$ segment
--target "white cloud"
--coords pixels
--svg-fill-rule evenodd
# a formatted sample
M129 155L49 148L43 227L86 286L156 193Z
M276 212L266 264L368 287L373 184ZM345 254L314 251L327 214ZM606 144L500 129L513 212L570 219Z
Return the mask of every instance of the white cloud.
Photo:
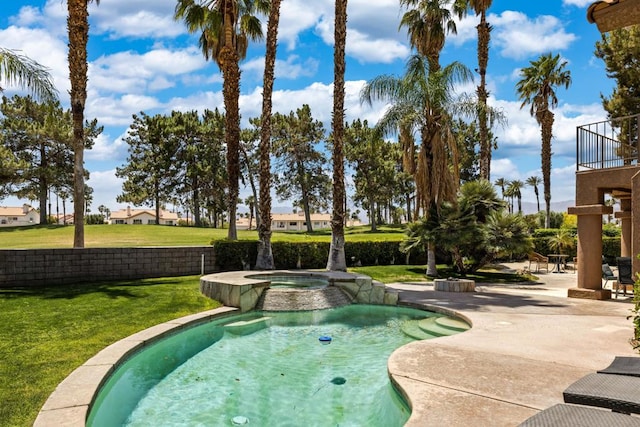
M505 11L499 15L491 14L488 19L493 26L492 39L502 56L517 59L525 58L530 55L566 49L577 39L576 35L565 32L561 21L554 16L544 15L533 19L521 12Z
M97 212L98 206L103 205L107 206L111 211L126 207L126 204L120 204L116 203L116 197L122 193L122 186L123 180L116 177L114 168L110 170L98 171L91 172L89 181L88 179L86 184L93 188L93 200L91 204L91 210Z
M275 75L276 79L285 79L294 80L300 77L312 77L316 74L319 65L319 61L312 57L304 59L297 55L289 55L285 61L277 59L275 66ZM265 61L265 57L256 57L241 64L242 71L250 74L259 81L262 81Z
M60 93L60 97L64 98L66 93L70 88L68 77L67 52L66 46L64 42L54 37L44 29L33 29L11 26L3 30L0 30L0 40L2 40L2 47L14 50L18 53L27 56L33 60L48 68L55 85Z
M563 5L575 6L581 8L585 8L594 2L594 0L563 0Z

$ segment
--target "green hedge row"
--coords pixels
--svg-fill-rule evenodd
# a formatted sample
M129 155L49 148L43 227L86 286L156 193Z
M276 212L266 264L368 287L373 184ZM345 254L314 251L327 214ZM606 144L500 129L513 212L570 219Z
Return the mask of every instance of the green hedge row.
M348 266L361 265L385 265L398 264L421 265L426 264L426 253L413 253L408 256L399 250L399 241L384 241L380 242L345 242L345 255ZM330 244L329 242L272 242L272 249L276 269L318 269L326 267ZM216 241L212 243L215 249L217 268L222 271L254 269L257 256L258 241ZM603 237L603 254L608 263L615 265L615 259L620 253L620 237ZM549 247L549 237L532 237L535 252L545 255L555 252ZM448 262L446 254L440 252L436 253L437 263ZM576 256L576 245L565 253L571 257Z
M608 263L615 266L615 259L620 256L621 246L620 237L609 237L603 236L603 255ZM548 237L533 237L532 239L534 246L534 251L544 255L556 252L551 249L550 250ZM566 251L566 254L571 257L575 257L577 253L577 246L575 243L574 246Z
M293 269L297 268L312 269L317 269L326 267L330 246L330 242L272 242L272 249L276 269ZM345 242L345 255L348 266L359 265L378 265L405 264L407 260L407 255L399 251L399 241L384 241L380 242ZM221 271L240 270L254 267L259 243L255 241L216 241L212 243L215 249L216 257L216 265ZM426 254L411 254L408 259L409 264L414 265L426 264Z

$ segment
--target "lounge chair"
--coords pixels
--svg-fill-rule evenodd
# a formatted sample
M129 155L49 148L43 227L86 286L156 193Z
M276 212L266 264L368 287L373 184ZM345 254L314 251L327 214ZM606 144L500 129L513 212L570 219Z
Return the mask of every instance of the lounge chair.
M640 377L626 375L599 373L593 373L579 379L564 390L563 395L565 403L569 403L610 409L611 411L627 414L635 413L636 414L640 413ZM636 418L636 422L640 425L640 419Z
M618 268L618 286L616 289L616 298L618 293L618 287L622 286L623 292L626 297L627 285L633 285L634 281L632 277L632 262L630 257L617 257L616 260Z
M605 426L610 427L616 426L623 427L637 427L640 422L640 418L599 409L575 405L561 404L557 404L540 412L521 423L519 427L601 427Z
M549 269L548 271L549 258L540 254L535 252L528 253L529 269L531 272L531 266L532 262L536 262L536 272L540 271L542 265L544 264L546 266L544 267L548 273Z
M609 374L624 375L640 377L640 357L626 357L616 356L613 361L609 366L604 369L597 371L599 373Z

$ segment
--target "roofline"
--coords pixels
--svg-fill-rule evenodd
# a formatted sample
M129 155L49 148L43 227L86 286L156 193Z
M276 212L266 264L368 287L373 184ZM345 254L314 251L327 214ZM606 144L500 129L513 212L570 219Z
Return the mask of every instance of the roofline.
M587 10L587 18L588 22L596 24L599 31L603 33L633 25L640 24L640 0L600 0L591 4Z

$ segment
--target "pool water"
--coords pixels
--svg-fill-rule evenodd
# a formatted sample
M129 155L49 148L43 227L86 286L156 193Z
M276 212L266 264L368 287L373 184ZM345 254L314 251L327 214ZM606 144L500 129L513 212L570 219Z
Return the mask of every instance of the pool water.
M389 381L386 364L389 356L393 350L413 340L401 331L404 322L438 316L434 313L400 307L351 305L335 309L309 312L260 312L221 318L186 330L159 341L132 356L118 368L102 388L90 413L87 426L227 426L246 424L257 426L403 426L411 413ZM319 337L331 337L330 343L322 342Z

